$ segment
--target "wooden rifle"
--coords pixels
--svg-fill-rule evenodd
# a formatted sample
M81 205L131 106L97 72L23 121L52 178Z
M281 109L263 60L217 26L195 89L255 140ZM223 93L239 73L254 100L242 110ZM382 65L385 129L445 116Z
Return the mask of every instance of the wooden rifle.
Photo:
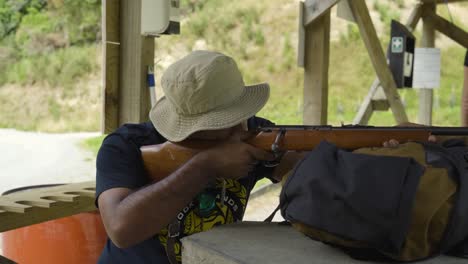
M423 142L427 141L430 135L441 136L468 136L468 127L386 127L351 125L336 127L326 125L324 126L272 126L260 128L253 132L251 137L245 140L245 142L257 148L273 152L278 158L276 162L270 163L265 163L266 166L274 166L279 163L283 152L290 151L310 151L322 141L325 140L334 144L338 147L343 149L352 150L365 147L382 147L383 142L394 139L400 142L416 141ZM166 177L190 159L199 152L214 146L220 142L204 140L186 140L181 142L175 143L169 141L162 144L144 146L140 149L146 171L152 180L158 181Z

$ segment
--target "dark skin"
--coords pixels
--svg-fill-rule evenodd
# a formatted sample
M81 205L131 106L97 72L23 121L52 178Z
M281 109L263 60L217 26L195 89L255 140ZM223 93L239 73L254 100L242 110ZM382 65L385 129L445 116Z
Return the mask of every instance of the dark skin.
M221 130L196 132L189 139L222 140L224 143L199 153L170 175L159 182L152 183L140 189L136 190L125 188L113 188L105 191L99 196L98 203L101 216L107 233L109 237L117 247L122 248L130 247L151 237L172 222L181 209L185 206L215 178L238 179L246 176L253 168L257 161L272 161L274 157L272 153L256 148L242 141L243 134L241 125ZM275 170L273 177L279 179L285 173L292 169L296 163L304 154L291 152L284 156L281 163Z

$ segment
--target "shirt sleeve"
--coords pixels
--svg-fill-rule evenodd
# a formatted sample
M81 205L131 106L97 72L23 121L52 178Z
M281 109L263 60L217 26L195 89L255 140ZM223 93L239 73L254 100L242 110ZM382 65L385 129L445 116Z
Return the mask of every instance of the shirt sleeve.
M146 184L147 180L144 171L143 163L141 158L139 148L134 144L125 140L120 135L110 134L104 141L98 153L96 163L96 206L99 195L105 191L114 188L126 188L133 189L141 187Z

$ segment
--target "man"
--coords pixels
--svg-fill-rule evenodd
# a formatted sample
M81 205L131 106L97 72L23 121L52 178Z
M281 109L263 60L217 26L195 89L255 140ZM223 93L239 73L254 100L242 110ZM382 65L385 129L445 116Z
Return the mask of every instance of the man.
M275 159L271 153L253 147L241 141L241 132L247 128L251 129L263 125L271 125L269 121L254 116L265 104L269 96L269 84L245 86L235 62L229 57L216 52L196 51L170 66L164 74L161 83L166 96L158 101L150 112L151 123L124 125L105 139L97 157L97 172L96 201L109 238L98 263L173 263L180 262L181 247L179 239L187 235L207 230L215 226L242 220L248 197L256 181L271 173L257 162ZM179 142L188 138L219 141L223 143L196 155L172 174L158 182L151 182L144 169L139 148L144 145L159 144L166 141Z

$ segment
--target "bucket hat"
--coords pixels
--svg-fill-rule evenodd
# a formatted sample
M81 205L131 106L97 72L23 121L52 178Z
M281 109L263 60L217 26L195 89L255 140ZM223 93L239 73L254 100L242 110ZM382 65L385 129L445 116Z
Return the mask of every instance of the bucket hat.
M170 141L177 142L182 141L197 131L222 129L232 127L253 116L266 104L269 96L269 85L265 83L247 86L245 85L241 74L234 60L230 57L217 52L205 51L195 51L168 67L162 77L161 84L165 95L154 105L150 112L150 119L159 133Z

